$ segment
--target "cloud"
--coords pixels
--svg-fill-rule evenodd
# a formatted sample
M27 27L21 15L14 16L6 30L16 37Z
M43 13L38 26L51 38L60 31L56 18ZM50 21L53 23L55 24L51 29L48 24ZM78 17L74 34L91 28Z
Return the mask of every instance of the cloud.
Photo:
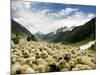
M45 9L44 8L43 13L48 15L50 17L54 18L55 16L56 19L60 19L66 17L72 13L73 12L75 12L79 10L75 8L65 8L61 10L62 11L56 12L54 11L49 9Z
M12 1L12 9L14 9L15 10L24 8L25 9L29 9L31 7L31 3L29 2L20 2Z
M81 25L88 21L94 17L95 17L95 14L91 13L86 13L82 12L77 8L65 8L58 12L54 12L53 10L46 8L41 10L34 7L32 7L36 5L36 3L34 2L12 2L12 12L14 12L12 16L14 20L15 20L27 28L30 32L35 33L39 31L45 34L56 30L57 29L63 26L66 26L71 27L73 25ZM13 15L16 15L14 18ZM40 7L41 9L41 6ZM71 14L72 13L74 14Z
M70 14L72 12L78 11L78 9L74 8L67 8L63 9L60 13L59 11L59 15L65 15L63 16Z

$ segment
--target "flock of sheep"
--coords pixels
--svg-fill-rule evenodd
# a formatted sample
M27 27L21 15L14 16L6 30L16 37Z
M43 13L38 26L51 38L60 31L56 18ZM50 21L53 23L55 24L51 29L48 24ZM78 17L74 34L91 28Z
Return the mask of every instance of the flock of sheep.
M64 72L69 71L84 70L88 70L95 69L96 67L96 59L95 59L96 57L95 52L96 54L95 50L88 49L82 50L81 50L77 47L66 45L64 45L60 43L55 44L55 43L40 42L28 41L27 41L23 39L24 40L21 40L19 44L13 44L13 43L12 41L11 52L11 73L12 75L21 74L36 73L53 72Z

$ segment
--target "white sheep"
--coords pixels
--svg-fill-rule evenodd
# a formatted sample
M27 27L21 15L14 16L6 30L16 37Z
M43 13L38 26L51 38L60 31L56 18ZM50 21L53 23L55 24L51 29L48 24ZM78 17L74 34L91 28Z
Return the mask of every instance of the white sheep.
M19 67L21 67L20 63L18 62L14 63L16 64L12 64L11 70L11 74L14 75L16 75L16 71L17 71Z
M38 65L47 65L47 63L44 59L40 58L39 58L34 62Z
M31 66L33 70L34 69L36 71L38 71L37 66L34 62Z
M65 68L67 68L69 71L71 68L71 67L69 63L66 63Z
M72 68L72 71L79 71L81 69L77 68Z
M40 72L38 73L43 72L41 73L45 72L49 72L50 71L50 67L46 65L39 65L38 67L37 65L37 70Z
M35 73L35 70L30 67L29 65L25 64L21 66L17 69L17 72L21 72L19 73L22 74L25 73L23 74Z
M64 72L70 71L67 69L69 68L63 68L59 71Z
M63 59L62 59L57 63L59 68L60 69L61 69L65 67L66 65L66 61Z
M28 57L30 58L26 58L26 64L30 65L30 66L34 63L35 63L36 60L35 57Z
M91 61L91 58L86 56L81 56L83 57L78 57L77 60L78 63L81 64L87 65L93 69L97 66Z
M21 65L26 63L26 59L21 57L17 57L19 58L16 58L16 61L20 63Z
M75 60L71 60L70 62L69 60L69 63L71 67L75 67L76 63L75 64Z
M88 70L92 69L92 68L86 65L80 64L78 64L74 67L77 68L80 70Z
M21 51L17 50L17 51L13 53L18 56L23 56Z
M48 64L50 64L55 63L55 59L51 56L49 55L48 57L44 59Z
M11 57L11 63L14 64L16 63L16 57Z
M28 58L29 56L29 51L25 49L21 51L23 52L22 53L24 57L24 58Z

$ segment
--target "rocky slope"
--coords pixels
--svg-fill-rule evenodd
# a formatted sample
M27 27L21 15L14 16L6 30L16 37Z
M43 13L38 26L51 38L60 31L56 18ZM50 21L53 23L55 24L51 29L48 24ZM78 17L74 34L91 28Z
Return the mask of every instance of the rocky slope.
M32 37L33 41L37 41L37 38L29 31L27 30L29 29L27 29L23 26L17 22L12 19L11 20L11 33L12 31L11 38L14 39L15 37L26 38L27 40L27 37Z

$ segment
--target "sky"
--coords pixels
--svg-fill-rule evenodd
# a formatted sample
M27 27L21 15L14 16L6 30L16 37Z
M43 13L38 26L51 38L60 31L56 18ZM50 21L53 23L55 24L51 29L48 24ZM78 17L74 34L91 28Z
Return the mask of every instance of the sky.
M52 32L56 30L61 27L65 26L70 27L74 25L78 26L81 25L82 25L90 20L96 16L96 8L95 6L85 5L81 5L65 4L55 3L39 2L24 2L12 1L12 3L11 10L12 8L11 14L11 18L15 20L17 22L26 27L30 32L34 34L38 32L40 32L44 34L46 34L50 32Z

